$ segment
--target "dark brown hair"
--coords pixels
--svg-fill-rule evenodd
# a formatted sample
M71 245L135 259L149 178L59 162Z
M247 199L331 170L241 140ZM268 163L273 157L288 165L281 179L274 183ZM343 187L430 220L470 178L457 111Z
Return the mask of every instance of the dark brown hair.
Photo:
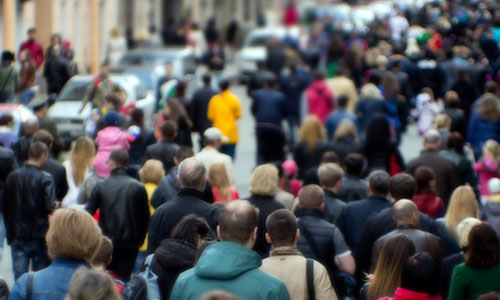
M406 173L401 173L395 175L391 178L389 188L391 197L395 199L396 201L402 199L412 199L415 193L416 189L416 183L414 178L410 175Z
M436 192L434 188L431 183L434 179L435 181L435 176L434 171L430 168L426 166L421 166L416 169L415 174L415 178L417 187L416 190L416 194L425 194L429 193L436 194Z
M112 242L108 237L104 236L102 236L100 245L99 249L93 258L91 264L95 266L99 266L101 265L106 266L110 263L112 256L113 250L113 246Z
M468 250L465 259L465 264L474 269L488 269L498 264L500 260L500 249L499 240L495 231L490 224L484 222L477 225L472 228L469 234L468 241Z
M285 209L278 209L268 216L266 220L266 225L267 231L272 241L273 247L286 246L293 245L296 236L297 230L297 222L295 216L289 211Z
M46 145L44 143L40 142L35 142L31 144L28 151L28 158L31 160L35 160L35 161L41 158L44 154L48 154L48 149Z

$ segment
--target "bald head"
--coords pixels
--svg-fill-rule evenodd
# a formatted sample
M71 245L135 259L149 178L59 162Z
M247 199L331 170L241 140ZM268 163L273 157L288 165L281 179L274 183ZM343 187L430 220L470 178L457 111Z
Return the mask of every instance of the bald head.
M394 204L393 209L393 218L398 226L403 225L411 225L417 228L419 224L418 209L414 202L410 200L406 199L401 199Z
M39 126L38 119L35 117L31 117L33 118L30 118L26 121L23 124L23 131L25 135L31 135L35 133L38 130Z
M437 151L440 149L441 145L441 136L439 132L435 130L430 130L425 133L424 137L424 141L423 143L425 150L430 151Z
M177 176L179 183L182 188L190 188L202 191L204 188L206 177L206 170L204 166L200 161L195 158L186 158L179 166L178 174Z
M304 186L300 191L298 195L299 199L299 206L302 208L306 208L321 209L324 199L324 193L320 186L312 184Z
M220 212L218 223L219 224L218 229L219 238L224 241L230 241L251 247L253 243L253 236L258 223L258 209L249 202L245 200L234 200L224 205Z

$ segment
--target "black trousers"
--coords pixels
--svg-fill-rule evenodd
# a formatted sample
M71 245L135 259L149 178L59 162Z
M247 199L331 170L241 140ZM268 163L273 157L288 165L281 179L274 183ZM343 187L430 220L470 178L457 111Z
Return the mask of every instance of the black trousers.
M129 281L131 276L138 253L138 247L133 248L129 247L121 247L117 245L113 248L112 260L108 267L108 269L116 273L120 280L125 282Z
M282 128L275 125L269 124L257 124L256 130L257 144L257 164L259 165L264 163L268 163L278 161L283 161L285 156L284 150L285 142L285 136L283 132Z

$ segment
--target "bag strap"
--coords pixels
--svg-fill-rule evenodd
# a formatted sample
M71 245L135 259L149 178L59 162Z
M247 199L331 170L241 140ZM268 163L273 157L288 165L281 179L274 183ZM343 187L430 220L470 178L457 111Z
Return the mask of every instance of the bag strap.
M32 298L33 284L34 276L33 272L29 272L28 274L27 285L27 289L26 298L27 300L31 300Z
M11 67L7 76L7 77L3 83L0 89L0 92L4 92L3 91L9 80L11 76L13 69L13 67Z
M315 294L314 279L314 260L311 259L307 259L306 266L306 276L307 288L307 292L309 300L315 300L316 298Z

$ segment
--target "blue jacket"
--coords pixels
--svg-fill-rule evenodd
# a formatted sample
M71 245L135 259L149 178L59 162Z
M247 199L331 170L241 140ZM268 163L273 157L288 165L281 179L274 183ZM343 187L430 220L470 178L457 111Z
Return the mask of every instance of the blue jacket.
M289 294L283 282L274 276L259 270L261 263L261 259L257 253L237 243L224 242L218 242L206 248L194 268L184 272L179 275L172 291L170 300L189 299L198 299L207 292L218 290L224 290L236 295L242 299L268 300L285 300L289 299Z
M254 92L252 96L253 102L251 107L252 113L256 119L256 123L269 123L281 127L282 120L286 117L286 106L284 94L276 90L264 88Z
M357 119L355 114L351 113L344 109L339 108L328 116L325 122L325 126L327 131L328 136L328 140L331 141L333 138L335 131L338 126L344 119L348 119L352 121L356 124Z
M488 139L492 139L500 143L500 120L494 123L486 119L482 119L477 112L473 112L468 125L467 134L467 141L471 143L475 155L477 159L481 156L482 152L482 146Z
M293 73L286 71L281 74L280 79L280 87L282 91L286 97L286 101L287 113L294 116L299 117L301 104L301 97L305 90L311 83L312 79L308 72L301 68L297 68L297 70Z
M64 300L69 289L71 279L75 271L80 267L84 267L91 268L88 264L82 261L76 261L71 259L59 258L54 260L50 266L33 274L32 300ZM9 296L9 300L27 300L27 293L28 273L25 273L16 281Z

